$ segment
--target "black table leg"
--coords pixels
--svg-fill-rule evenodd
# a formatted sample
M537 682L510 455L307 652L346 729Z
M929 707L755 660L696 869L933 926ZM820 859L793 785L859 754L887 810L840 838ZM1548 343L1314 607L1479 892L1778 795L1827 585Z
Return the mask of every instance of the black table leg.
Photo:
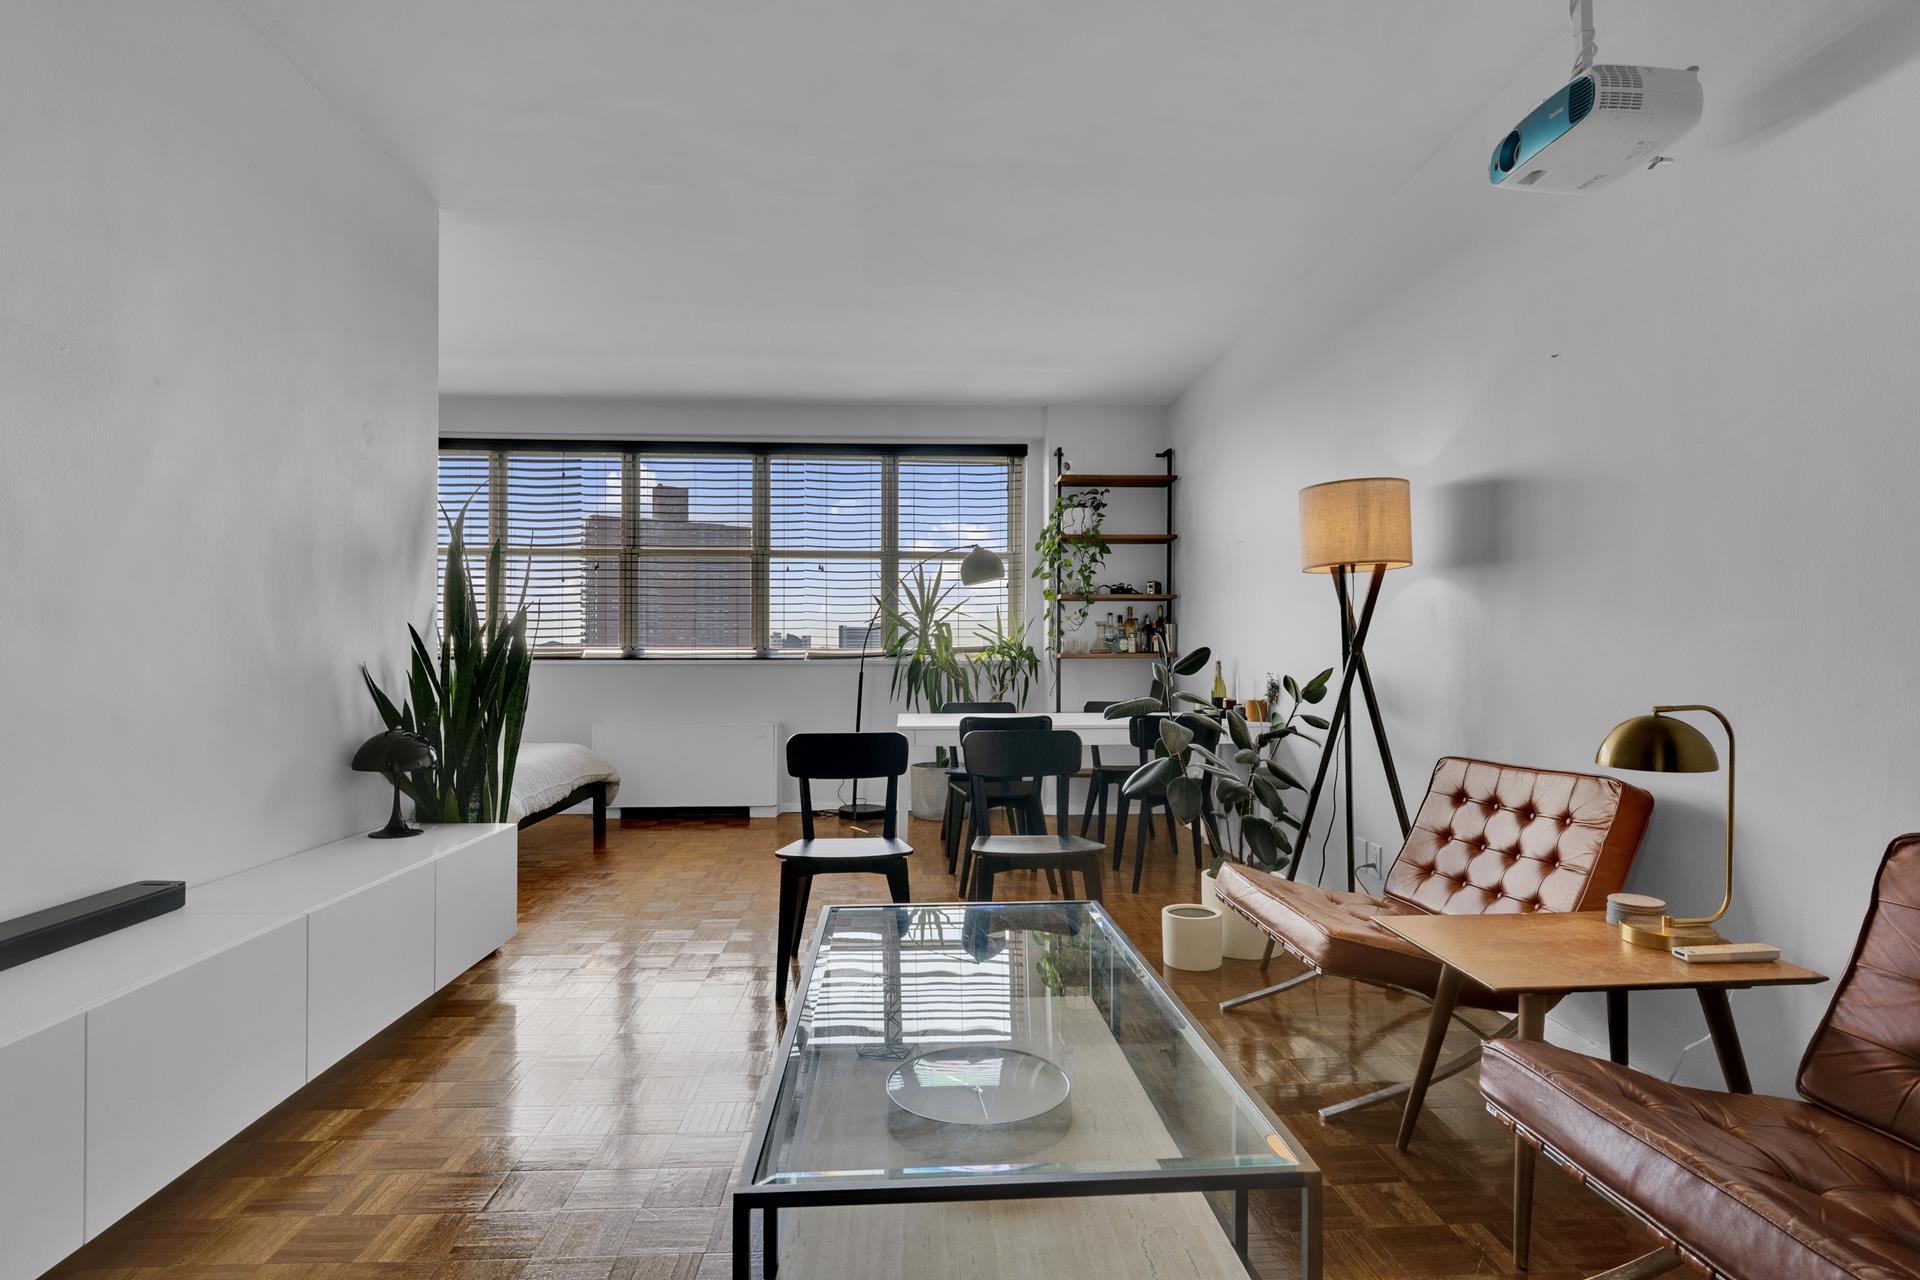
M1629 1055L1628 990L1607 990L1606 1001L1610 1059L1616 1064L1628 1065Z
M732 1280L751 1280L751 1258L752 1254L751 1227L751 1208L736 1196L732 1206Z
M779 1263L777 1208L770 1204L763 1211L763 1230L762 1251L763 1277L767 1280L774 1280L778 1273Z
M1247 1258L1249 1246L1249 1230L1248 1193L1242 1189L1233 1191L1234 1206L1233 1213L1233 1238L1236 1252L1243 1260Z
M1731 1011L1726 989L1718 987L1702 987L1696 989L1728 1091L1740 1094L1752 1093L1751 1082Z

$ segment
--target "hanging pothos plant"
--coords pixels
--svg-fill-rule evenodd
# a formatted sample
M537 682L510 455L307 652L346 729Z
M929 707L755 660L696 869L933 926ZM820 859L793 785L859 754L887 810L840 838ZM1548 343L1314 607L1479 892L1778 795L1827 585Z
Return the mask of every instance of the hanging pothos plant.
M1091 607L1084 597L1096 592L1096 575L1111 549L1100 533L1105 517L1107 488L1061 490L1056 498L1050 516L1035 545L1036 563L1031 576L1047 579L1043 594L1048 607L1050 646L1059 653L1062 632L1074 630L1086 621ZM1054 606L1057 601L1074 596L1082 597L1071 612L1062 612L1056 620Z

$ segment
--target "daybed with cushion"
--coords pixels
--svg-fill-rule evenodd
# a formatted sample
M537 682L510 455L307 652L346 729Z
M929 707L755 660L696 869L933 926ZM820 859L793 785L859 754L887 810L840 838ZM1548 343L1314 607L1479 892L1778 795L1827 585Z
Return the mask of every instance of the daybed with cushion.
M1459 757L1443 757L1437 764L1410 833L1387 873L1382 896L1328 889L1230 863L1219 872L1216 889L1221 903L1249 920L1308 967L1309 973L1222 1004L1225 1010L1329 974L1434 999L1441 967L1430 955L1373 922L1377 917L1420 913L1471 914L1596 910L1622 885L1641 842L1654 803L1647 792L1610 777L1518 767ZM1322 1109L1323 1118L1411 1093L1399 1137L1402 1150L1407 1146L1426 1085L1472 1065L1479 1047L1420 1078ZM1513 1013L1512 1003L1469 981L1459 991L1458 1006ZM1494 1035L1510 1034L1511 1021Z
M1651 1277L1685 1261L1706 1274L1751 1280L1888 1280L1920 1273L1920 837L1909 833L1887 849L1854 955L1802 1058L1796 1085L1801 1099L1729 1094L1677 1086L1614 1064L1535 1042L1489 1045L1480 1083L1490 1111L1516 1130L1515 1262L1526 1266L1535 1147L1646 1225L1666 1246L1609 1275Z
M590 800L593 807L593 848L604 848L607 810L618 792L621 777L611 762L579 743L522 742L518 748L508 817L522 829Z

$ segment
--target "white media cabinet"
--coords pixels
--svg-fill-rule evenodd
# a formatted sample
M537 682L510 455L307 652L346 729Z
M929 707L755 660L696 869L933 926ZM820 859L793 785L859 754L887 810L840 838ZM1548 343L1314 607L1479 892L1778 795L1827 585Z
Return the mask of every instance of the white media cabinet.
M33 1280L386 1026L511 938L517 927L517 830L510 824L428 826L419 838L379 841L355 836L189 889L185 908L0 973L0 1280Z

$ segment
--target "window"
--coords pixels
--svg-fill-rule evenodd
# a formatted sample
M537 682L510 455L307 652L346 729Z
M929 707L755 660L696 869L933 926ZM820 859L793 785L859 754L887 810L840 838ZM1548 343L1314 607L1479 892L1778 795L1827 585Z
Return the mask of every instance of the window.
M902 574L944 574L958 644L976 647L998 619L1017 629L1025 575L1022 565L1023 451L1015 447L986 450L713 448L630 444L572 445L445 441L439 460L440 560L443 566L452 520L463 517L469 570L481 603L497 585L483 580L494 530L506 537L504 600L529 603L530 639L538 655L602 657L734 656L773 657L855 653L882 640L874 621L876 597L895 599ZM1004 581L969 589L958 582L958 563L976 542L1000 554L1008 566Z

